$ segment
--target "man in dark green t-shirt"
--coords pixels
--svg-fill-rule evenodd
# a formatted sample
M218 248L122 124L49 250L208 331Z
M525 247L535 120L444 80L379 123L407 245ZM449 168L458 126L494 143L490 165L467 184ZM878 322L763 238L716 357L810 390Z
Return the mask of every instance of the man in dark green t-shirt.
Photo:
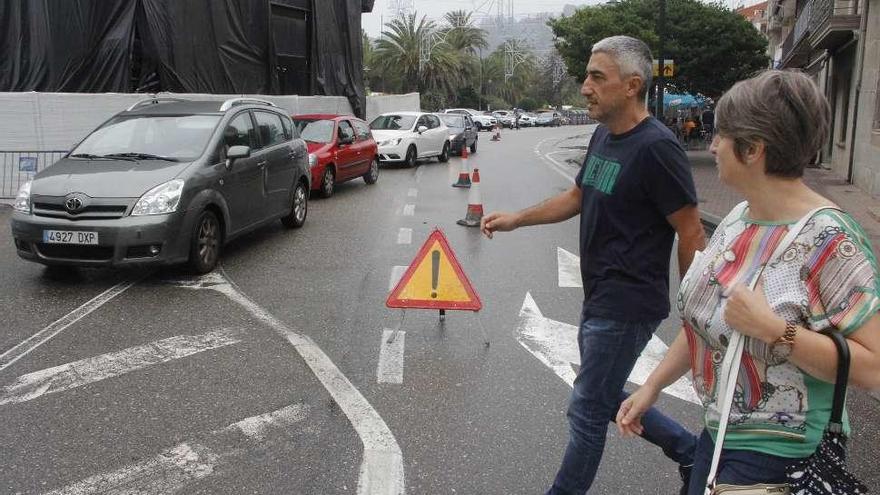
M590 117L602 123L593 135L585 161L574 185L568 190L537 205L515 213L492 212L483 218L481 228L485 236L526 226L559 222L580 214L580 245L584 300L578 339L582 362L574 383L568 414L571 434L561 465L548 495L583 494L590 488L601 459L608 423L614 419L624 395L623 388L636 360L658 326L669 313L668 274L674 235L679 235L678 259L680 274L686 273L695 251L704 247L705 239L696 204L697 199L688 161L673 133L648 113L644 99L651 83L652 55L643 41L621 35L599 40L593 47L581 93L586 97ZM683 476L687 476L697 439L675 422L651 408L641 419L643 437L662 448L667 455L680 464Z

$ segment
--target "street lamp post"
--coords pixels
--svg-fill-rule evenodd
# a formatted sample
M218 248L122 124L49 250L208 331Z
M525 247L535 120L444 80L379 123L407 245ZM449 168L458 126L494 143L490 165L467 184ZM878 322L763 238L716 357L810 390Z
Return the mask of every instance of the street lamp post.
M659 4L658 22L657 26L658 40L658 76L656 96L656 106L655 117L662 119L664 110L665 68L665 54L664 54L666 14L666 0L658 0Z

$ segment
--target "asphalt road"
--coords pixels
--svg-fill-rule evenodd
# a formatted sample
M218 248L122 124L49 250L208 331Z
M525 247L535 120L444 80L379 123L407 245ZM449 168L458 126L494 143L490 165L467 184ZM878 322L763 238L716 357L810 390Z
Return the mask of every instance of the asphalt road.
M576 220L503 234L490 241L454 222L465 215L469 192L450 187L459 173L459 158L445 164L427 160L414 169L384 167L374 187L360 180L340 185L334 198L312 201L306 226L294 232L272 225L227 245L221 268L209 277L195 278L178 269L52 271L16 258L8 227L0 230L0 437L0 493L105 493L125 492L344 494L402 490L410 494L540 494L553 478L566 442L569 386L516 340L526 293L530 294L546 318L573 325L577 323L582 290L558 285L557 248L578 253ZM576 170L564 157L585 142L589 126L506 131L496 144L484 132L469 165L480 169L482 198L485 210L524 208L569 187ZM485 305L478 314L451 312L441 324L436 311L386 309L385 304L394 267L408 265L434 227L442 229ZM675 466L644 441L620 439L612 429L593 493L676 494L679 484ZM874 426L857 428L851 462L866 479L872 474L868 447L880 436ZM385 329L399 329L393 344L403 351L401 383L381 379L380 366L389 345ZM699 406L665 395L658 405L695 431L700 423ZM877 425L878 403L857 395L852 412L866 425ZM670 343L676 331L674 315L657 334ZM0 223L8 224L10 209L0 209Z

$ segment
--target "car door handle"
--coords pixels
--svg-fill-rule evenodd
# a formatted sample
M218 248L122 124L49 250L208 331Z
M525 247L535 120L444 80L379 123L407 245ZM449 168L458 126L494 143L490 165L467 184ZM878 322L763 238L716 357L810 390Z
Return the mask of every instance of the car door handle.
M261 161L260 163L259 161L257 165L261 168L263 168L267 165L267 161Z

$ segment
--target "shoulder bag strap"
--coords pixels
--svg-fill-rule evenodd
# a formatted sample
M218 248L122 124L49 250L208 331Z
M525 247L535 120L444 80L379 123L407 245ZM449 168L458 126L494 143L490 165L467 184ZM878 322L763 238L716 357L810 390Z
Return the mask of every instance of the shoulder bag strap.
M842 416L845 403L847 389L850 364L850 351L845 337L838 332L830 330L823 332L832 339L837 349L839 358L837 367L834 393L831 414L828 427L832 431L838 433L843 431Z
M718 397L721 401L719 424L712 461L706 487L705 494L709 495L716 482L717 470L720 459L723 443L727 428L741 360L745 342L745 337L734 329L728 347L721 365L720 378L718 385ZM790 245L816 213L825 209L834 208L825 206L813 210L805 215L790 229L771 255L766 263L760 267L749 283L749 288L753 290L762 274L766 264L780 256ZM735 208L740 209L741 204Z

